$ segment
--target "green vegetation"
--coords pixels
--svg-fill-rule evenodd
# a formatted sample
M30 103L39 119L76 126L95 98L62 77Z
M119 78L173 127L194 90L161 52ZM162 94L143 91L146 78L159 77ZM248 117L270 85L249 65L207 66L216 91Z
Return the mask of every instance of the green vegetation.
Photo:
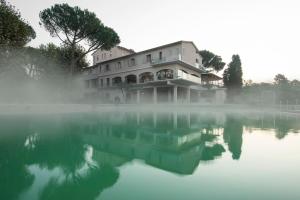
M232 57L232 61L228 64L228 68L224 70L223 77L224 86L228 89L227 90L228 100L232 100L232 99L235 95L239 94L243 85L243 81L242 77L243 73L242 70L241 61L239 55L233 55Z
M75 76L80 73L89 65L86 58L87 54L99 48L108 49L118 44L120 41L119 37L114 30L106 26L98 19L94 13L64 4L57 4L48 9L43 10L40 14L41 22L51 35L60 39L62 43L58 46L51 44L41 44L38 48L28 47L28 43L36 37L35 31L21 16L20 12L12 5L8 3L4 0L0 0L0 88L1 94L0 101L7 101L11 102L26 101L27 97L33 98L33 96L45 96L50 94L51 98L56 98L65 94L64 90L70 91L70 87L77 83L68 81L70 77L75 80ZM38 88L45 93L38 95L31 93ZM35 101L38 98L34 97Z
M202 58L202 63L205 68L210 69L217 71L217 72L222 70L224 68L225 64L225 62L223 62L221 57L207 50L203 50L199 52L199 53Z
M290 81L282 74L277 74L274 78L274 83L254 83L250 80L245 82L245 86L244 86L242 91L240 97L238 98L240 102L254 104L263 104L270 105L274 104L291 105L298 105L300 102L300 81L295 79Z
M21 47L25 45L33 39L34 39L36 35L34 30L33 29L25 20L21 18L20 12L17 10L11 5L4 0L0 0L0 43L1 47L6 46Z
M70 63L71 75L75 74L74 73L76 63L81 61L87 54L95 50L100 48L105 49L109 49L116 45L120 43L120 39L116 32L112 29L103 25L101 21L96 17L95 13L90 12L87 10L82 10L78 7L72 7L67 4L56 4L50 8L43 10L40 14L41 23L43 24L46 30L50 32L51 36L59 38L63 44L70 52ZM88 49L86 50L80 45L83 41L88 44ZM76 55L76 50L81 48L81 54Z

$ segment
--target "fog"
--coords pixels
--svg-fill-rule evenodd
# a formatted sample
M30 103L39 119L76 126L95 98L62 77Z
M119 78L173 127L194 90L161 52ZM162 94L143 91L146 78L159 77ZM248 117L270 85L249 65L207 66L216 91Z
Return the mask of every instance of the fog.
M172 103L160 103L154 104L150 102L138 104L134 103L128 104L124 103L106 102L100 99L102 92L94 88L98 95L87 98L86 94L88 90L85 86L83 73L79 73L71 78L64 70L63 66L57 65L52 59L38 55L24 54L23 50L14 49L9 51L1 49L0 72L0 107L1 113L25 113L34 112L43 113L64 112L76 112L112 110L121 110L138 111L143 110L147 111L160 110L170 110L174 111L195 110L200 113L204 110L231 111L243 112L262 111L275 112L273 111L299 113L300 94L299 86L288 85L281 88L275 88L275 86L254 88L250 89L246 87L242 89L242 92L235 96L231 96L231 94L227 94L227 99L224 104L217 104L212 100L190 104L181 102L176 104Z
M83 92L83 82L80 75L72 77L72 80L65 71L64 66L59 65L53 60L41 54L35 55L28 53L28 49L1 49L0 52L1 55L0 60L0 104L35 104L78 103L83 101L82 90Z

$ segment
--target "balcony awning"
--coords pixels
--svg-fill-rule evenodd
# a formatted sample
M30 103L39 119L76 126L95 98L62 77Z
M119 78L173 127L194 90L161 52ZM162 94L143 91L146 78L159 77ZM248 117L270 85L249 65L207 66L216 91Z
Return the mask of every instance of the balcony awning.
M193 66L180 60L174 60L172 61L164 61L156 63L152 63L153 68L154 67L168 65L177 64L185 67L200 73L202 73L206 72L201 69Z
M212 73L202 73L201 76L202 81L208 82L209 81L217 81L222 80L222 78Z

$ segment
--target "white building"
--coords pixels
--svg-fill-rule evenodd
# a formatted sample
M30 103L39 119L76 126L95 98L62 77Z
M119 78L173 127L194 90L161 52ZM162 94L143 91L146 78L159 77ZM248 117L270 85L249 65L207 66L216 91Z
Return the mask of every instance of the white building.
M219 87L218 83L221 78L211 73L208 73L202 66L202 59L197 48L193 42L187 41L179 41L174 43L169 44L138 52L118 46L113 48L109 51L98 50L93 53L93 66L88 68L84 73L83 77L85 82L85 95L87 98L92 97L101 103L112 103L116 102L125 103L165 103L169 102L178 103L201 103L205 102L218 103L223 103L225 99L225 88Z

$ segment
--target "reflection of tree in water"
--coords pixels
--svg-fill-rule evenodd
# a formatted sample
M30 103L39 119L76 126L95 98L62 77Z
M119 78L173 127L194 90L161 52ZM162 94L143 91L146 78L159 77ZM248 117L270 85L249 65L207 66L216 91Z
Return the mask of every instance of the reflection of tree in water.
M33 183L34 177L29 173L24 164L24 152L22 148L23 144L16 138L16 140L12 141L3 141L1 138L0 147L0 186L1 190L0 195L0 199L16 199L19 194L26 189Z
M286 118L281 118L281 117L277 120L276 121L276 138L281 139L282 139L288 135L288 134L292 128L293 127L293 123L294 121L290 119L289 120Z
M82 133L75 120L71 121L64 120L65 123L55 123L55 120L46 120L46 124L42 121L32 121L23 119L19 122L15 119L0 127L0 132L3 133L7 132L7 135L0 134L0 189L1 187L0 199L17 199L19 195L32 185L35 177L28 171L28 166L35 165L52 170L56 168L62 169L64 182L59 182L53 179L41 193L43 199L93 199L102 192L106 188L114 184L117 180L119 175L117 170L109 166L103 165L100 163L89 163L86 157L87 147L82 140ZM83 169L86 173L80 173ZM17 122L18 126L13 125Z
M207 161L209 160L213 160L217 158L215 157L219 157L221 156L224 151L225 153L225 148L220 144L215 144L212 146L208 146L204 148L201 158L201 160Z
M77 200L87 199L85 200L94 199L100 195L103 190L115 184L118 179L119 175L118 171L112 167L107 165L104 165L99 168L92 168L87 175L83 177L79 176L72 179L68 179L61 183L57 179L52 179L50 182L42 192L40 198L41 199L49 199L47 200L56 199L70 199L74 200L79 199Z
M33 150L28 151L28 164L39 164L41 167L45 167L49 169L52 169L56 167L60 167L67 173L73 173L85 163L84 156L85 148L84 150L84 145L81 140L79 134L65 133L58 133L58 135L50 136L52 135L40 135L38 142Z
M232 154L232 158L236 160L238 160L239 159L241 155L241 151L243 139L242 137L243 131L243 125L240 119L237 118L239 117L227 116L226 121L224 128L223 139L224 137L224 142L228 144L229 150Z
M281 139L285 138L288 134L292 132L294 133L298 133L300 129L299 117L297 116L292 116L287 114L285 115L281 114L275 115L277 114L262 114L264 115L246 116L241 117L242 123L248 128L257 128L265 130L271 129L275 130L275 135L277 139Z
M20 120L15 118L13 122L10 120L0 118L0 179L0 199L6 200L7 199L17 199L18 195L27 188L33 183L34 177L29 173L24 164L26 157L25 159L24 149L23 149L26 136L28 133L28 124L27 120ZM19 126L15 126L16 123Z
M204 134L202 135L202 139L203 141L212 143L214 144L207 146L206 144L205 146L202 153L201 158L201 160L207 161L216 159L216 158L221 156L224 151L225 153L225 148L220 144L216 142L216 138L219 136L208 133L209 134Z
M45 167L49 169L52 169L59 166L63 171L65 179L62 183L57 180L51 180L51 181L42 192L41 199L93 199L100 194L102 190L113 185L117 181L119 174L116 170L109 166L101 165L101 163L92 163L84 156L87 152L87 148L82 139L82 133L78 130L81 130L73 123L66 123L55 130L55 134L41 134L35 147L29 154L29 163L34 164L39 164L40 167ZM82 175L78 172L82 169L87 170L87 173ZM46 130L51 130L50 126L46 129L42 128Z

